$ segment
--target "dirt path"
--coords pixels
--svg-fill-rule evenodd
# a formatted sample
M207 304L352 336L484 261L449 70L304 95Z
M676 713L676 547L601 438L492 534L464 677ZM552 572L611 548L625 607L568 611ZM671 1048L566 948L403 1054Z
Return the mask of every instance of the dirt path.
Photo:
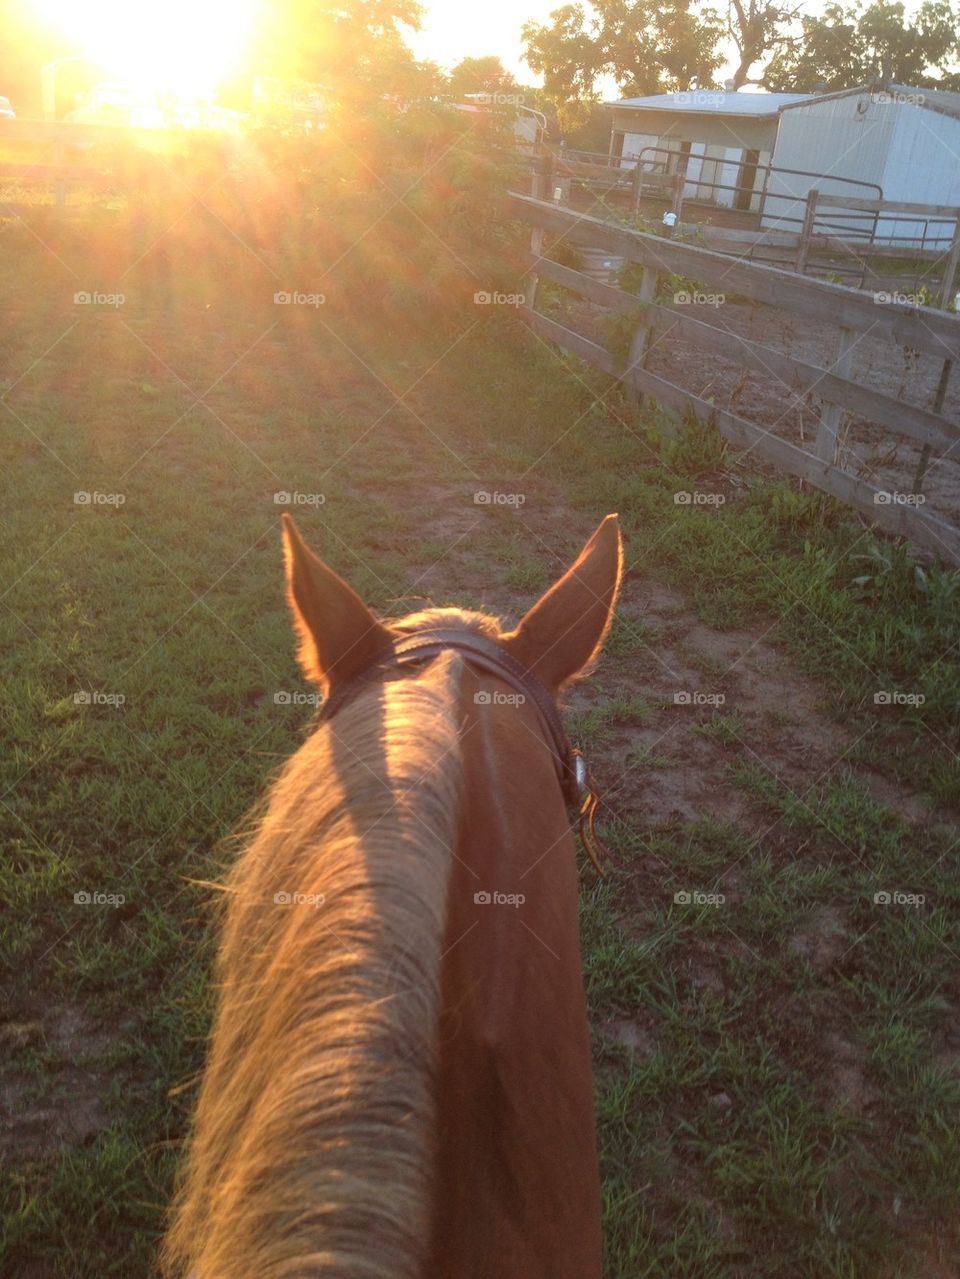
M612 723L591 752L591 765L603 784L609 809L629 825L649 830L706 817L739 824L752 836L770 824L727 773L731 762L744 759L764 769L800 795L841 768L848 769L876 797L911 822L923 823L932 817L924 798L905 790L894 779L852 764L848 757L859 739L857 731L836 721L829 709L830 692L801 673L789 654L776 644L776 623L762 619L753 630L714 630L702 623L687 597L644 571L626 576L619 612L628 656L606 651L592 677L569 693L566 710L574 717L617 698L642 699L648 709L641 722ZM424 529L431 542L441 541L451 548L435 563L411 567L411 578L420 577L412 607L429 595L437 604L462 596L463 582L471 582L484 607L515 620L536 594L510 585L511 564L492 554L477 562L472 548L488 548L492 535L516 541L544 564L546 582L567 566L556 548L590 536L591 524L564 511L548 486L530 481L524 505L516 512L473 504L438 489L425 507L445 511ZM720 715L733 721L729 731L705 732Z

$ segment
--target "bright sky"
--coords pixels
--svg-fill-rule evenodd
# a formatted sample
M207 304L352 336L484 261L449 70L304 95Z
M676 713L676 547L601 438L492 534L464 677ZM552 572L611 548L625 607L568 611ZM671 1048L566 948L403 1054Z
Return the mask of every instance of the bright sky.
M468 6L459 0L427 0L422 32L409 37L410 44L420 59L436 61L449 69L465 57L496 55L522 83L538 83L540 79L522 62L521 27L530 18L543 22L565 0L484 0Z
M407 35L407 41L420 59L434 61L449 69L466 57L499 56L503 64L522 84L537 85L542 83L542 76L534 74L522 59L523 48L520 35L523 24L530 19L546 24L550 14L569 0L481 0L468 9L461 0L424 0L425 15L421 32ZM612 79L598 85L606 97L616 98L620 95ZM719 81L730 69L721 67L717 74ZM817 5L808 3L807 10ZM757 91L755 86L749 86L751 91Z
M114 73L149 89L174 89L185 92L199 92L213 87L222 75L232 69L245 50L255 0L166 0L157 7L138 0L31 0L37 12L74 41L76 49L111 68Z
M148 87L198 91L212 86L241 60L246 52L250 20L257 6L270 0L165 0L160 7L145 4L143 0L27 0L35 9L74 40L78 49L114 69L114 73ZM425 14L421 33L404 33L417 56L450 69L465 57L497 56L521 83L537 84L542 81L522 61L521 27L529 19L544 23L565 0L484 0L469 6L462 0L424 0ZM606 97L617 97L616 86L612 80L597 86Z

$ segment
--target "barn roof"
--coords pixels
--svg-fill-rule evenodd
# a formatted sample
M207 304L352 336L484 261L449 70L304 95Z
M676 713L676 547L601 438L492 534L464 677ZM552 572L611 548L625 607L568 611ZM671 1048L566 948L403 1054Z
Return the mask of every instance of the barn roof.
M905 100L905 104L918 106L960 119L960 92L903 85L892 83L885 85L876 83L817 95L807 95L804 101L784 103L781 109L786 110L807 105L812 100L820 101L838 99L859 95L868 92L874 94L885 93L895 98L902 96Z
M782 107L797 104L814 96L810 94L741 92L721 90L701 89L624 99L604 104L612 107L650 111L682 112L743 117L774 117Z

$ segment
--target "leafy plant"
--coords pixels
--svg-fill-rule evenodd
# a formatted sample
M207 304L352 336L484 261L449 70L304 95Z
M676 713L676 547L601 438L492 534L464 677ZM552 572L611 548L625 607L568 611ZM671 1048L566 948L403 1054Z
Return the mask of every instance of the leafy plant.
M665 464L673 470L692 477L714 473L722 469L729 445L713 424L700 418L691 406L681 417L662 409L657 412L657 424L650 432L651 439L656 443Z

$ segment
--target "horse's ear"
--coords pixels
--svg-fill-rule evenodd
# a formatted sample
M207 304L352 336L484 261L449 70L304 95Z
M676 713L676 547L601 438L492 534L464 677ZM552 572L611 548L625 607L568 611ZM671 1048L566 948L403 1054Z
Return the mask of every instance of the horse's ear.
M300 637L299 662L306 677L328 690L333 684L345 682L378 657L390 641L389 633L347 583L307 547L291 517L284 512L283 529L288 599L294 614L295 627Z
M554 691L585 668L598 653L611 623L622 572L622 547L617 515L611 514L604 519L571 567L526 614L515 631L502 638L512 654Z

